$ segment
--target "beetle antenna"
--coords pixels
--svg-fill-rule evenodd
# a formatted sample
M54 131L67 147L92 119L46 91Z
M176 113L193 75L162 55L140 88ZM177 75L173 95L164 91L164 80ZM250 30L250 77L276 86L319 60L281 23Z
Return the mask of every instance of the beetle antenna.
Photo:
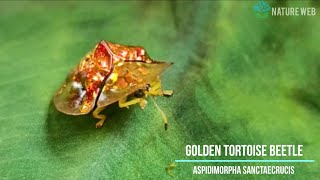
M168 125L168 121L166 116L164 112L163 112L155 101L153 97L151 95L151 98L156 107L161 114L165 125L165 130L167 130Z

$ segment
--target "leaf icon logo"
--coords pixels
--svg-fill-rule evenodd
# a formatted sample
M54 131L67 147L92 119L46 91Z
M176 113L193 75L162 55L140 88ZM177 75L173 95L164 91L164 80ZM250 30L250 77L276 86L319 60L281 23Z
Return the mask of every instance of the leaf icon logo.
M268 3L267 3L263 0L258 1L253 7L254 12L255 11L257 16L262 17L267 17L268 15L268 13L271 9Z

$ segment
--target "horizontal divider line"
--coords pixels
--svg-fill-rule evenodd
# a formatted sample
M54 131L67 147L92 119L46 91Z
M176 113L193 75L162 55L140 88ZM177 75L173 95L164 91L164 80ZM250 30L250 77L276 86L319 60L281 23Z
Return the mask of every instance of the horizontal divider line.
M284 162L291 163L311 163L316 161L314 160L175 160L175 162L196 162L194 163L199 162L224 162L222 163L231 162L261 162L265 163L270 162L277 162L286 163Z

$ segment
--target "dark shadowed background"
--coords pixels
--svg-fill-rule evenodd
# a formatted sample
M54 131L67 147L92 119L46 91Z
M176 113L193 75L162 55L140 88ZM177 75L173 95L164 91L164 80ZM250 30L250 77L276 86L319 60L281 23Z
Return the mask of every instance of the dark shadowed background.
M320 5L319 1L266 1L272 6L312 6L318 8L318 14L313 17L276 17L258 18L252 8L256 1L231 1L164 1L64 2L60 1L44 2L0 1L0 148L0 177L4 179L187 179L204 179L209 178L222 179L233 178L256 179L319 179L319 174L320 83ZM76 66L80 59L102 39L122 44L144 46L153 59L176 63L162 75L164 89L172 89L176 92L172 98L157 97L156 101L169 118L169 128L165 132L160 114L150 100L144 111L137 106L128 109L120 109L114 104L102 112L108 116L108 120L102 129L95 129L96 120L89 115L83 116L69 116L58 112L51 103L52 95L63 82L70 69ZM294 163L295 175L192 175L192 168L196 163L176 163L177 167L172 171L174 176L167 174L165 168L178 159L185 159L185 148L186 144L304 144L302 159L315 159L316 163ZM232 163L228 165L262 165L255 163L237 164ZM279 165L274 162L267 165Z

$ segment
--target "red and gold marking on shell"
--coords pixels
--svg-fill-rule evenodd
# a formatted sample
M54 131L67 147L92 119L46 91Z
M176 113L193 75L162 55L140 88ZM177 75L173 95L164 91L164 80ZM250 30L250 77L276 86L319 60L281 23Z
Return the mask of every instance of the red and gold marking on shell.
M80 112L84 112L88 110L88 108L92 107L98 95L100 88L103 84L105 79L110 73L113 67L113 61L112 54L110 50L106 44L102 41L97 45L92 53L87 54L85 58L80 62L76 70L76 73L73 74L72 81L81 84L85 91L85 97L82 101L82 105ZM78 95L73 95L72 100L80 98L78 93Z
M111 43L109 42L105 42L114 54L115 55L114 57L115 63L121 60L134 61L140 61L149 62L151 63L152 61L148 55L146 51L143 47L137 46L125 46L118 44Z
M88 56L85 60L85 61L84 65L80 66L78 70L86 72L86 78L87 82L86 85L89 94L94 93L98 93L100 87L103 83L105 79L110 73L112 69L113 65L113 61L112 54L106 45L101 42L96 46L94 53Z
M86 72L86 82L85 86L87 87L87 92L89 97L88 100L92 100L93 96L92 94L96 95L99 91L99 89L104 81L111 71L113 67L113 65L118 66L122 66L121 62L125 61L148 61L152 62L152 61L147 54L144 48L140 47L129 46L125 46L108 42L102 41L96 46L94 54L89 54L84 61L79 64L78 70L82 72ZM126 82L120 80L121 86L127 86ZM147 70L141 68L142 74L146 74Z
M148 63L154 62L149 57L143 47L135 46L126 46L105 41L101 41L96 46L94 50L86 55L85 57L71 73L65 84L61 88L58 92L54 100L58 109L68 114L84 114L89 112L94 107L96 99L103 87L111 85L112 84L105 84L106 78L109 78L110 74L116 74L116 77L114 75L114 87L121 89L129 87L132 82L139 82L139 77L135 77L132 72L123 71L127 74L123 74L118 75L117 72L121 72L121 69L128 69L124 66L124 62L133 61L140 61ZM147 68L138 66L135 70L130 69L130 71L139 71L141 75L145 75L149 73Z
M135 77L129 72L128 71L124 77L124 74L117 74L119 72L126 72L119 70L122 68L123 64L124 61L128 62L129 61L139 61L151 63L152 61L146 52L146 51L143 47L137 46L126 46L109 42L105 42L110 49L112 53L114 69L116 75L118 76L114 80L115 83L114 86L120 89L127 88L130 84L131 82L136 81L137 81L137 77ZM148 70L142 67L138 70L142 72L142 74L147 74Z

